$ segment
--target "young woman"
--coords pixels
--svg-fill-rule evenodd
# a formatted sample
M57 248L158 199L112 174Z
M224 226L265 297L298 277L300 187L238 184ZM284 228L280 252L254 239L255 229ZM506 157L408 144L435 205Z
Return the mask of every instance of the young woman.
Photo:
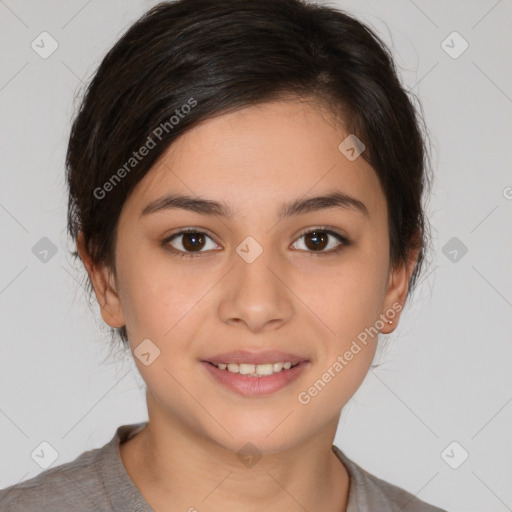
M428 243L422 200L430 182L421 120L398 79L389 51L369 28L337 9L295 0L182 0L153 7L123 35L103 60L88 89L72 128L67 155L68 225L104 318L131 352L147 388L148 422L121 426L108 444L0 492L0 510L241 511L305 511L342 512L441 511L407 492L368 473L332 444L342 409L361 384L374 357L380 333L392 333L420 272Z

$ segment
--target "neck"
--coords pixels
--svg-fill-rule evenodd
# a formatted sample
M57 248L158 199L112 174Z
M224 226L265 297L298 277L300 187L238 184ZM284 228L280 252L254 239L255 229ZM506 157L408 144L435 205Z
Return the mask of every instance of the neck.
M129 475L148 503L156 512L162 511L206 509L210 512L238 510L259 511L263 508L269 512L285 510L292 512L315 510L345 512L348 500L349 476L344 466L331 449L338 422L337 417L324 429L311 438L288 450L270 454L264 454L255 462L249 458L246 467L236 454L168 417L163 418L157 415L153 421L151 414L147 427L120 447L121 457Z

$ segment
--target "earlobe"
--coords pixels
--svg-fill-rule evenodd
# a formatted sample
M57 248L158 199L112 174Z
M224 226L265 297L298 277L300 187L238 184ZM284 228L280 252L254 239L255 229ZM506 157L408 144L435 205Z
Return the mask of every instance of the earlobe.
M104 321L110 326L116 328L121 327L125 325L124 316L118 292L112 270L104 264L98 264L94 263L84 243L83 233L81 231L77 237L77 250L90 278L100 309L101 315Z
M112 272L112 271L105 266L101 266L103 267L98 271L102 273L101 281L103 288L103 293L100 300L96 293L100 307L101 314L103 319L110 327L119 328L125 325L124 316L118 292Z
M384 301L384 309L382 316L385 325L381 331L384 334L388 334L394 331L397 327L401 312L404 306L409 286L409 282L417 260L418 251L415 251L410 259L399 266L391 269L388 281L388 285Z

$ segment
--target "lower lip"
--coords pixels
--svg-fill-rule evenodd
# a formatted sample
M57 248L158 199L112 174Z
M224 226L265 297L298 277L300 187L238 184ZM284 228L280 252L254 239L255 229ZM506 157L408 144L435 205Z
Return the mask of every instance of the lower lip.
M233 373L227 370L221 370L212 364L205 361L200 362L210 373L216 380L231 390L246 396L259 396L271 394L280 390L298 378L310 362L304 361L289 369L271 375L259 377L253 377L237 373Z

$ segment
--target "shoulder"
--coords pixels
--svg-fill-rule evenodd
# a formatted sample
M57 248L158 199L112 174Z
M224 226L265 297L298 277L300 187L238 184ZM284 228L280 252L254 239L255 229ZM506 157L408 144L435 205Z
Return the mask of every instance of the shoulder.
M333 445L333 450L343 463L347 469L350 476L350 481L349 500L347 512L358 511L362 512L378 510L381 512L403 512L405 509L408 512L446 512L445 510L426 503L404 489L394 485L379 478L365 470L346 456L339 448Z
M84 452L74 460L46 470L32 478L0 490L0 512L35 512L47 509L55 512L73 510L107 510L104 505L106 493L102 481L100 471L101 460L105 453L106 448L112 443L109 443L105 446Z

